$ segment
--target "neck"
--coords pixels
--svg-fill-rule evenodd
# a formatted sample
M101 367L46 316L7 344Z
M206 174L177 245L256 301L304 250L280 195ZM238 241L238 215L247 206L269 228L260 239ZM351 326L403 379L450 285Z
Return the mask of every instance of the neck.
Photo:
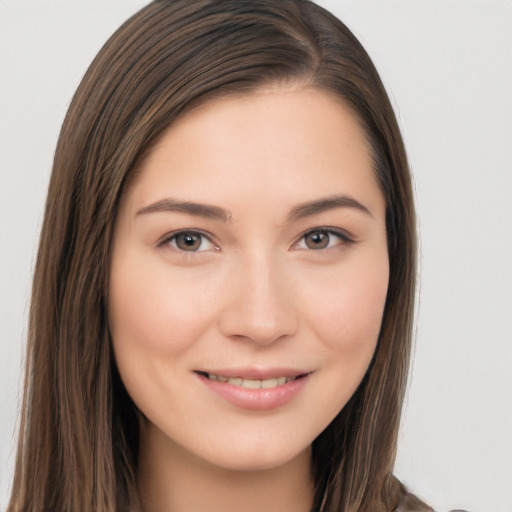
M167 438L162 445L162 433L143 429L139 462L138 483L144 511L149 512L224 512L233 512L242 510L246 512L279 512L290 510L297 512L311 512L314 491L311 470L311 451L306 450L293 459L280 466L258 471L238 471L219 467L192 454Z

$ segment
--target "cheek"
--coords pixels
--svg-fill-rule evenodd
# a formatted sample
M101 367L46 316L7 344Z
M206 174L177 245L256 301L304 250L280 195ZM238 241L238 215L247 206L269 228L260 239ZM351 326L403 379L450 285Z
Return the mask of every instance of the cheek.
M387 258L381 258L368 265L358 261L356 265L344 267L339 273L331 274L329 279L319 282L315 295L314 306L311 310L310 323L318 339L322 340L325 351L330 355L342 355L345 359L351 356L355 358L362 357L369 360L375 348L380 330L387 291L389 274Z
M111 273L109 311L109 320L115 359L122 380L129 394L141 411L148 417L152 417L162 405L157 398L179 391L179 383L169 379L169 375L176 375L186 368L187 356L208 327L212 313L211 300L199 290L195 280L187 279L182 271L179 276L146 255L131 254L129 250L124 252L123 257L114 257ZM175 406L171 401L165 401L165 410L172 412Z
M155 261L149 264L134 256L127 255L123 258L114 259L112 269L110 287L109 319L115 357L122 379L134 399L146 387L150 387L177 370L185 361L184 355L191 349L207 328L211 314L211 301L191 282L165 271Z
M356 267L350 272L341 272L336 276L331 275L331 281L326 281L317 289L314 313L309 318L315 337L321 344L322 386L324 390L321 400L322 412L318 415L324 419L323 428L330 423L346 404L361 382L367 370L375 351L381 326L383 312L387 294L388 278L387 258L384 264L366 268L365 272L356 272Z

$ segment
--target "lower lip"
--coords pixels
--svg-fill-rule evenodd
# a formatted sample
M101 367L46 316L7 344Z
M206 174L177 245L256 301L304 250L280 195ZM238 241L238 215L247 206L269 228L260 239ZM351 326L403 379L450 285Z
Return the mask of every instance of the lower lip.
M251 389L211 380L203 375L197 374L201 380L210 390L219 395L233 405L240 408L252 410L270 410L285 405L293 400L305 386L309 378L309 374L282 385L267 389L263 388L257 389Z

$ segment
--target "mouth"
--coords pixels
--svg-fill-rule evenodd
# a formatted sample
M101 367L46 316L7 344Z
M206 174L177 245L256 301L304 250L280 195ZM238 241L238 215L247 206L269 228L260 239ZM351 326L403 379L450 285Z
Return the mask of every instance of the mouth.
M202 370L194 372L210 391L218 395L236 407L247 410L271 410L289 403L306 387L312 372L303 372L296 370L275 368L264 370L252 368L240 369L215 370L211 372Z
M231 385L248 389L270 389L282 386L291 382L305 377L308 374L302 374L294 376L282 376L273 378L261 379L253 379L241 377L230 377L199 371L196 373L212 381L229 384Z

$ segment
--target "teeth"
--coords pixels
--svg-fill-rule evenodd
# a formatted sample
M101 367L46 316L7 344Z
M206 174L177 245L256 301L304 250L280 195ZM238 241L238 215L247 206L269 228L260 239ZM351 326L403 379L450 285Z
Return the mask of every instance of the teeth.
M241 384L243 388L254 389L260 389L263 381L259 380L243 379ZM227 381L230 382L230 380Z
M243 387L249 389L269 389L286 384L296 379L298 377L280 377L261 380L257 379L243 379L238 377L230 378L213 374L207 374L207 376L210 380L219 382L228 383L232 385Z
M276 387L278 384L277 379L273 378L274 379L270 379L262 380L261 383L261 388L263 388L267 389Z

